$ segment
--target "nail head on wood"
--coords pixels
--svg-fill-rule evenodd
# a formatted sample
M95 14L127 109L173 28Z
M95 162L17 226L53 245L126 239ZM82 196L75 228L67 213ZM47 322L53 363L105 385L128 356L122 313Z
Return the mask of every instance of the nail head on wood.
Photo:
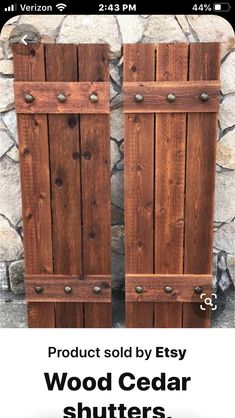
M34 96L30 94L25 94L24 101L25 99L25 102L30 104L31 103L35 100Z

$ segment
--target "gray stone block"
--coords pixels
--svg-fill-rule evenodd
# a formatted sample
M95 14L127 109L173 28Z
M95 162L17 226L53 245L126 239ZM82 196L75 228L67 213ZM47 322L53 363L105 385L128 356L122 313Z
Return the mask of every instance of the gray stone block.
M14 294L19 295L24 293L24 262L23 260L19 260L14 262L10 264L9 269L10 286L11 290Z

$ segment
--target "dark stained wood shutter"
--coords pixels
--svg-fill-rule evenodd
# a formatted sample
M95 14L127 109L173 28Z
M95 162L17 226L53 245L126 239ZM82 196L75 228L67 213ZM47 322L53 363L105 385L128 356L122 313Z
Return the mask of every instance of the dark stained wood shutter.
M125 143L125 211L126 245L126 326L131 327L206 327L210 325L210 312L201 310L201 292L211 295L212 271L213 209L214 203L215 163L219 93L220 43L196 43L191 45L185 44L137 44L124 46L124 81ZM136 100L136 94L142 95L142 99Z
M42 44L28 46L18 45L14 47L15 99L18 122L24 230L25 274L26 299L28 303L28 327L111 327L111 261L110 177L108 45L66 45ZM35 99L30 104L24 99L28 93ZM91 95L98 95L98 102L89 99ZM58 100L59 93L65 96L64 103Z

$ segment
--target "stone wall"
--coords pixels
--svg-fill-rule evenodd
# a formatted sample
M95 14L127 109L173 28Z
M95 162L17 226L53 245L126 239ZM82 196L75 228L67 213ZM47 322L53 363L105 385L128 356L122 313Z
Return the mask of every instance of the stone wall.
M13 17L3 28L0 43L0 110L1 114L0 125L1 136L0 145L0 289L19 295L23 293L23 246L21 204L19 178L19 166L18 143L13 92L13 74L12 55L8 39L13 28L24 23L33 24L40 32L44 43L110 43L111 110L111 145L112 223L113 271L113 284L116 289L123 285L124 273L123 262L124 252L123 201L123 161L124 153L123 144L124 138L122 104L122 44L141 42L146 43L169 42L199 42L218 41L222 42L221 81L221 108L219 118L219 129L216 176L216 202L215 213L214 258L221 249L227 251L230 270L235 271L235 251L234 247L235 227L235 54L233 29L227 21L217 16L172 16L139 15L133 16L32 16Z

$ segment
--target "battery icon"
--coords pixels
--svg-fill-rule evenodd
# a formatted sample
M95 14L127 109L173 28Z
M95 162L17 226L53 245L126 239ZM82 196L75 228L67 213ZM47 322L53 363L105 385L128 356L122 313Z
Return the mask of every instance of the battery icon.
M217 12L229 12L231 8L230 4L228 3L214 3L213 6L213 10Z

